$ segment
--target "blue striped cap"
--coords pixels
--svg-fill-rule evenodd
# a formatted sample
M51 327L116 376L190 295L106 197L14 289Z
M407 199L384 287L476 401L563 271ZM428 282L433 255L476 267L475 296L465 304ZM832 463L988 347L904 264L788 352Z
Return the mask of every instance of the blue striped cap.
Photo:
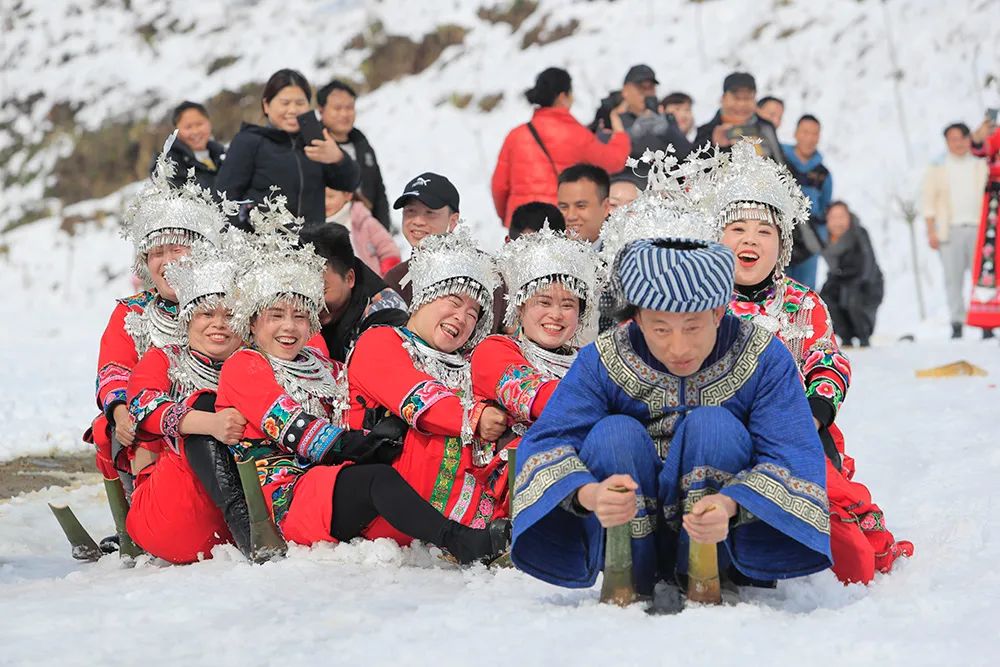
M722 244L685 238L665 238L661 239L645 239L632 242L623 249L616 263L615 272L623 290L626 302L637 307L665 312L700 312L728 304L733 295L735 258L732 251Z

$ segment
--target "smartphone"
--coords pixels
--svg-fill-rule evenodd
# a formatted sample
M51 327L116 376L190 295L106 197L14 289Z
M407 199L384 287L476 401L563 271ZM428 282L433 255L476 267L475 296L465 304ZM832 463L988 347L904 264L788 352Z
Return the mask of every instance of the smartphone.
M319 120L316 115L315 111L310 110L297 117L301 135L305 146L316 140L324 141L323 128Z
M1000 116L1000 109L996 108L988 108L986 114L987 117L993 125L998 125L998 116Z
M655 113L659 113L659 106L657 98L654 96L646 96L644 99L645 107Z
M738 141L741 137L746 136L752 137L757 136L757 132L754 126L737 125L730 128L726 131L726 137L731 141Z

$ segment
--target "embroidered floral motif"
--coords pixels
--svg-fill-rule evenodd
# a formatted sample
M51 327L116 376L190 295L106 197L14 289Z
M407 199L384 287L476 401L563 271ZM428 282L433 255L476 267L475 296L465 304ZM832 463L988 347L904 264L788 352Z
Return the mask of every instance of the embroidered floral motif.
M173 403L172 399L164 392L150 389L146 389L133 398L129 406L129 411L136 425L142 425L143 421L161 406Z
M529 365L510 365L506 370L496 387L497 402L520 422L531 422L531 408L539 390L545 381L542 375Z
M283 442L284 433L293 420L302 410L298 403L288 394L282 393L264 414L261 421L261 431L277 442Z
M180 426L182 420L193 409L181 402L173 402L164 411L162 415L160 432L169 438L176 439L181 437Z
M125 389L117 389L107 393L104 401L103 410L106 412L111 405L121 403L123 404L127 402L127 394Z
M150 290L146 290L124 298L117 299L117 302L131 309L136 309L137 307L140 311L146 307L156 296L154 292Z
M458 396L457 392L450 389L437 380L425 380L416 384L407 394L401 403L399 409L400 416L410 427L417 428L417 423L421 415L435 403L445 398Z
M838 385L826 378L820 378L809 386L806 391L806 397L818 396L830 401L836 411L839 407L843 400L843 393Z
M489 495L488 493L484 492L481 498L470 526L475 529L483 529L491 519L496 509L496 500Z
M110 404L118 402L125 403L125 387L130 379L131 369L117 363L109 363L99 368L96 383L97 396L112 387L116 387L105 396L102 407L105 411Z

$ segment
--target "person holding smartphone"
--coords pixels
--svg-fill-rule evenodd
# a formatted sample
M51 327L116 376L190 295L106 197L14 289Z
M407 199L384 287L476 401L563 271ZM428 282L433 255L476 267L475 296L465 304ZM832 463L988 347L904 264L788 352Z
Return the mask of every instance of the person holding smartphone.
M617 114L631 140L631 157L638 159L647 150L666 150L668 145L673 145L677 160L683 160L692 149L692 145L678 125L677 121L672 115L661 112L657 96L656 87L659 83L652 68L644 64L637 64L628 70L620 91L614 91L603 100L589 128L600 137L606 136L612 113Z
M287 210L307 223L322 223L325 219L325 188L352 192L359 186L360 172L357 163L340 148L336 141L320 123L311 107L312 89L304 76L295 70L283 69L273 74L263 88L261 107L268 123L263 126L244 123L229 147L226 159L216 178L215 185L219 193L232 201L243 201L239 215L230 220L232 225L250 231L249 211L271 194L272 187L276 187L287 199Z

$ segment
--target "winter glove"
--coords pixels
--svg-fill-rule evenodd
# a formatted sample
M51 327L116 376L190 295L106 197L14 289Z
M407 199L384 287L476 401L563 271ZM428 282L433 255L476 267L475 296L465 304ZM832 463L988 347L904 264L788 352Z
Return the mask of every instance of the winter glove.
M346 462L365 463L390 463L398 457L402 449L402 441L406 431L406 423L397 417L393 416L384 419L370 431L352 430L342 432L321 460L320 464L338 464Z

